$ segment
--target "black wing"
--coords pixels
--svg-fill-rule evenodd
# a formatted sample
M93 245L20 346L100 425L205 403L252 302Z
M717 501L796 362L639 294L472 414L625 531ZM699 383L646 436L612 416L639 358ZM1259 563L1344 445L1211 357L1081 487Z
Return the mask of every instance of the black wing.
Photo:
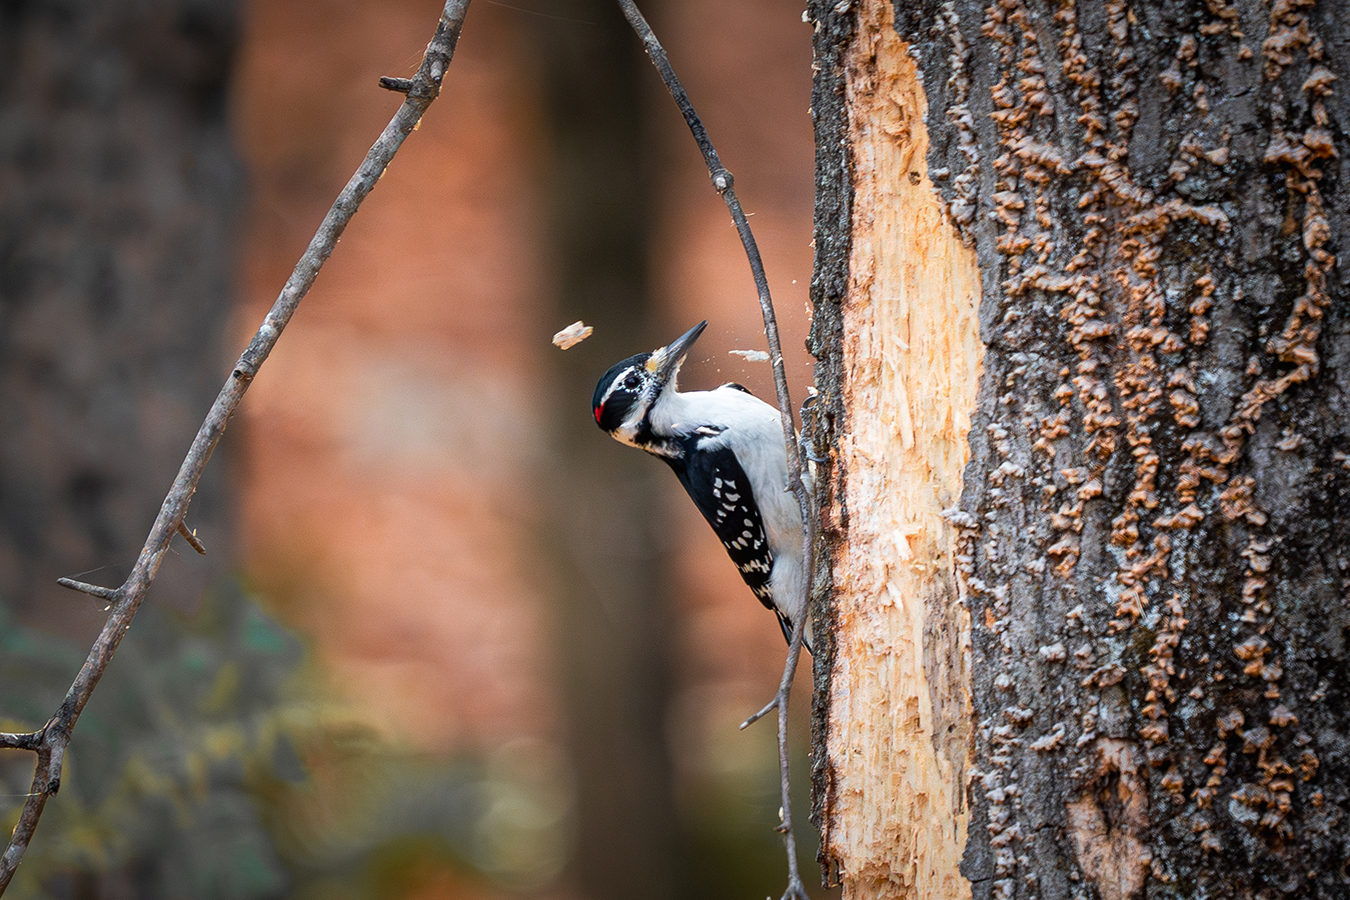
M733 452L728 448L698 450L692 445L703 437L697 435L691 438L682 459L667 459L695 504L716 533L747 585L766 608L773 609L769 580L773 559L765 534L763 522L748 479Z

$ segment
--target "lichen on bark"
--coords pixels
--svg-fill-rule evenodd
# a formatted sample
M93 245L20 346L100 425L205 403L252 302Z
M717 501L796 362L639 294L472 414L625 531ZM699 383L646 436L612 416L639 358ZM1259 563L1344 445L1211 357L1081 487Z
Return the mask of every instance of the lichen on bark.
M1350 888L1350 694L1343 681L1350 633L1350 308L1341 257L1349 220L1337 196L1347 153L1344 79L1350 66L1350 22L1327 0L1146 0L899 0L895 28L917 58L928 100L929 172L955 229L976 251L982 278L979 327L985 354L961 506L961 565L971 619L975 755L967 786L973 815L962 869L976 898L1343 896ZM842 378L842 314L827 288L843 263L823 255L817 270L815 342L827 386ZM817 5L818 92L842 85L841 65L822 36L846 32L851 4ZM816 102L821 172L849 171L853 147L837 139L846 114ZM846 216L817 216L817 246L839 250ZM839 178L821 178L821 211L846 207L852 196ZM832 406L844 392L822 389L835 431L866 411ZM818 797L838 787L819 769ZM845 528L866 510L846 509Z
M964 498L973 634L977 764L971 781L975 815L964 867L978 897L1196 896L1340 896L1347 888L1350 709L1334 675L1346 662L1350 497L1350 339L1339 258L1348 220L1335 202L1346 148L1341 78L1350 62L1350 24L1314 0L1188 2L957 1L897 4L898 29L916 48L929 94L930 168L955 222L978 252L983 279L981 327L987 353Z

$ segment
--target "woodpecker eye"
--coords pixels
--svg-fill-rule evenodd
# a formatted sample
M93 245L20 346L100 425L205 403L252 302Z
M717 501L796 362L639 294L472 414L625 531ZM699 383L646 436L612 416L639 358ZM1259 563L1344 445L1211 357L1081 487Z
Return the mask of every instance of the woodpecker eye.
M640 380L636 374L630 374L624 379L623 384L624 388L630 390L636 390L640 384Z

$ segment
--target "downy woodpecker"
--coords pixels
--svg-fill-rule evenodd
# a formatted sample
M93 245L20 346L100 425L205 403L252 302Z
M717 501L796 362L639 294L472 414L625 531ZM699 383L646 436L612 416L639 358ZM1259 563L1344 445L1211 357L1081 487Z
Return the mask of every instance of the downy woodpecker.
M616 440L656 456L668 464L717 535L748 586L765 607L774 611L786 639L803 608L802 520L796 498L787 491L787 462L780 412L733 382L710 391L678 392L676 382L681 362L707 325L705 320L665 347L618 362L600 378L592 398L593 414L598 426Z

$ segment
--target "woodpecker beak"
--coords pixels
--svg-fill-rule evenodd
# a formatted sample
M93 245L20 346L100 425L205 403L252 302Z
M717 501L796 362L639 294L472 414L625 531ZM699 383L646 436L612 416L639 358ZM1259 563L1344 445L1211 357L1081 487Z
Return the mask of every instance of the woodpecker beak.
M653 351L646 365L649 372L653 373L660 384L664 385L673 380L687 353L707 326L705 319L667 346Z

